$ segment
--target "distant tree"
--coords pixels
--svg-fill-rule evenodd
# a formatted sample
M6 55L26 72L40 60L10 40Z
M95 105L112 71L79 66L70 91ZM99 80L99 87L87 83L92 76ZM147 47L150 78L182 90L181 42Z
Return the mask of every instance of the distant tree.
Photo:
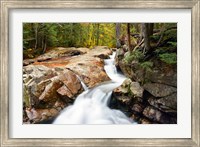
M131 44L130 31L130 23L127 23L127 43L129 51L131 52Z
M116 47L119 48L121 47L120 34L121 36L121 24L120 23L116 23Z

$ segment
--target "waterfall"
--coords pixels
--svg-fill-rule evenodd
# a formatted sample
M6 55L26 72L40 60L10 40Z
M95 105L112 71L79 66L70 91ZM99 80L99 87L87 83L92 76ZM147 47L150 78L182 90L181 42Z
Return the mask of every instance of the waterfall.
M88 89L85 84L81 81L85 91L78 96L75 101L73 105L69 106L63 110L53 123L54 124L128 124L135 123L130 119L125 115L125 114L118 110L108 108L109 101L111 97L113 89L114 89L122 84L126 77L123 75L117 72L114 62L115 52L111 55L110 54L110 59L106 59L104 60L105 64L104 68L108 76L110 77L111 81L107 82L105 82L91 89ZM79 76L78 78L81 80Z

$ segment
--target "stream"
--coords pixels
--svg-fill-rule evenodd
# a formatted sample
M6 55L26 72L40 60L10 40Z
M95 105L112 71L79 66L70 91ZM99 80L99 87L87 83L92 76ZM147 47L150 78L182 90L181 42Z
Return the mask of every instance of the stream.
M112 55L110 55L110 59L105 59L104 62L105 63L104 68L108 76L110 77L111 81L105 82L91 89L88 89L86 85L81 81L82 85L83 86L85 91L78 96L75 101L73 105L69 106L63 110L55 120L52 124L128 124L135 123L134 121L129 118L122 112L118 110L108 108L108 104L109 104L113 89L114 89L121 85L126 78L125 76L121 74L117 71L115 66L114 63L115 52L114 51Z

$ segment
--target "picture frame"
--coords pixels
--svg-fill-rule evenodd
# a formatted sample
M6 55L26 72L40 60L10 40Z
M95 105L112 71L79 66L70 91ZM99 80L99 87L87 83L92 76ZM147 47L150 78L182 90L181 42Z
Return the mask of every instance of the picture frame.
M157 1L123 1L119 0L113 1L90 1L85 0L77 1L22 1L14 0L16 1L2 0L1 3L1 40L0 61L1 65L0 67L1 99L1 146L200 146L200 140L199 129L200 119L199 115L200 110L199 107L200 91L199 93L200 85L200 70L199 66L200 62L200 43L199 45L200 37L200 9L200 0L171 1L167 0ZM150 9L191 9L192 11L192 72L192 86L191 84L192 92L191 98L192 100L192 115L191 113L192 119L192 137L189 139L152 139L145 139L141 138L137 139L118 139L112 138L99 139L101 138L93 139L58 139L52 138L44 139L38 138L40 139L19 139L9 138L9 94L9 73L9 17L9 11L12 9L24 9L26 8L52 9L69 8L85 8L93 9L104 8L102 9L110 8L137 9L141 8Z

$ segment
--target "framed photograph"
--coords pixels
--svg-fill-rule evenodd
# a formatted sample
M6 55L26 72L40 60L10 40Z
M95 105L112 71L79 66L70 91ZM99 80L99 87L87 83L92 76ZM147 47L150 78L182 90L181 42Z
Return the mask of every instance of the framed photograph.
M199 114L199 102L200 76L199 72L200 54L199 35L200 21L200 2L191 0L183 1L89 1L17 1L2 0L1 5L1 66L0 70L1 84L1 146L134 146L200 146L199 125L200 121Z

